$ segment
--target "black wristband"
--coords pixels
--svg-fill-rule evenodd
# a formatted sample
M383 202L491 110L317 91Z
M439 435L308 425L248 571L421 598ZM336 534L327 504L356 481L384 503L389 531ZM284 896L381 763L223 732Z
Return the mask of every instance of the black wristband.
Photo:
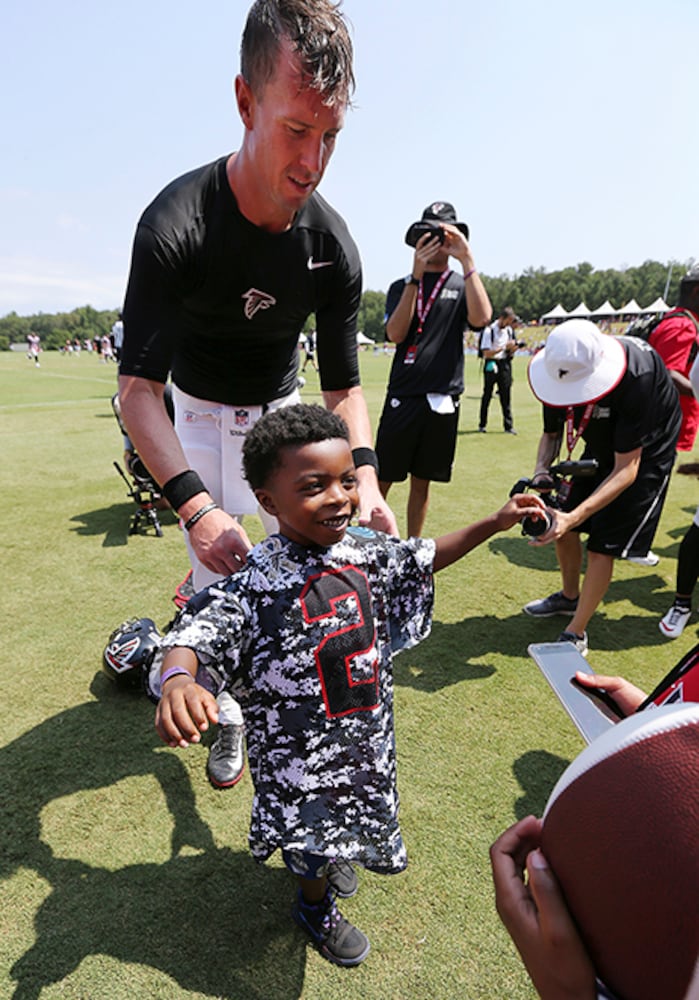
M351 450L355 468L368 465L374 468L378 476L379 466L377 456L374 450L368 447L358 447Z
M203 517L208 513L216 509L219 509L219 505L212 501L203 506L184 523L184 529L188 531Z
M206 492L206 488L198 474L192 470L186 470L167 481L162 488L162 492L172 508L177 510L192 497L202 492Z
M409 279L406 279L406 285L408 286L413 285L418 287L420 283L420 279L416 278L413 274Z

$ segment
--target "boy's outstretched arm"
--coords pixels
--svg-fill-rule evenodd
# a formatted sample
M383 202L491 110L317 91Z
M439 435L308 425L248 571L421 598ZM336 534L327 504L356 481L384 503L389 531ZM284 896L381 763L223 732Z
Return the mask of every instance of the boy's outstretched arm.
M507 530L526 517L542 518L545 505L539 496L532 494L516 494L498 511L471 525L435 539L436 552L432 571L437 572L461 558L496 533Z
M161 669L161 678L167 678L162 685L162 695L156 711L155 726L162 740L172 747L184 747L200 741L200 733L208 729L209 723L218 723L218 706L212 694L195 681L198 663L194 650L184 647L174 647L166 653ZM178 671L165 676L172 670Z

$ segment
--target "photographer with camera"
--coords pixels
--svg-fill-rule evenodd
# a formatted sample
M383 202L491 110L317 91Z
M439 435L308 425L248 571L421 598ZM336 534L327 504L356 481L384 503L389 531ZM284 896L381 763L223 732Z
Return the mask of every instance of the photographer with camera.
M469 226L457 220L456 211L450 203L434 202L423 211L421 221L411 224L404 241L415 249L411 274L392 283L387 294L385 326L386 339L397 344L376 442L381 493L386 497L393 482L411 478L407 508L407 529L409 537L420 537L427 512L430 481L449 482L456 446L460 397L464 389L463 337L467 325L478 329L489 321L492 311L490 301L476 269L469 241ZM448 268L450 256L460 262L462 275Z
M524 346L523 342L516 339L515 330L520 320L511 307L506 307L501 312L495 322L483 331L481 342L481 351L484 362L484 386L481 401L478 432L485 433L487 427L488 411L495 386L497 387L503 418L504 432L516 435L511 408L512 358L518 348Z
M646 343L636 339L605 335L589 320L574 319L563 323L550 334L544 349L532 358L527 371L532 391L544 405L544 431L540 441L533 485L544 493L553 486L549 470L559 451L564 430L569 458L579 438L585 441L584 459L597 459L599 469L590 477L574 478L563 509L551 509L552 526L530 544L541 545L554 542L562 579L562 590L526 605L523 610L536 618L559 614L573 616L570 624L557 640L572 642L584 655L587 651L587 625L609 586L615 558L643 555L650 549L664 503L681 422L681 412L671 379L659 355ZM586 570L581 587L582 551L580 532L588 533Z

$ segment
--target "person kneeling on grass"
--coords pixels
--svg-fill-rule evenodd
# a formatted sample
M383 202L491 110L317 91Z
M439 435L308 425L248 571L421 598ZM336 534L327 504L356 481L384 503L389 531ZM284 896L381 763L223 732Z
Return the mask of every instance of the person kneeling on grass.
M248 843L255 859L263 862L279 847L286 865L299 881L293 916L328 960L343 966L357 965L369 954L369 939L340 915L334 898L352 896L358 887L353 862L378 873L398 873L407 866L406 852L399 827L393 716L392 654L415 644L429 634L433 604L433 573L457 560L498 531L506 530L526 516L538 516L544 507L538 496L517 495L490 517L434 541L416 538L403 541L373 530L349 527L358 505L357 481L346 424L323 407L298 404L264 415L246 437L243 451L244 473L264 509L279 519L279 531L253 548L243 569L192 598L157 651L162 693L155 727L170 747L186 747L217 720L216 700L197 680L213 667L240 701L245 718L250 770L255 790Z

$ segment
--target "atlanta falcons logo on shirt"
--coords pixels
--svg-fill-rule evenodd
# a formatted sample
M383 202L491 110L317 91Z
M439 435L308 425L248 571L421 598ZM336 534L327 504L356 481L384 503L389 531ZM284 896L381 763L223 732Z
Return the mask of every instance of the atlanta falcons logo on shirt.
M244 310L245 317L250 320L261 309L267 309L271 306L276 304L276 299L267 293L252 288L242 295L242 297L245 303Z

